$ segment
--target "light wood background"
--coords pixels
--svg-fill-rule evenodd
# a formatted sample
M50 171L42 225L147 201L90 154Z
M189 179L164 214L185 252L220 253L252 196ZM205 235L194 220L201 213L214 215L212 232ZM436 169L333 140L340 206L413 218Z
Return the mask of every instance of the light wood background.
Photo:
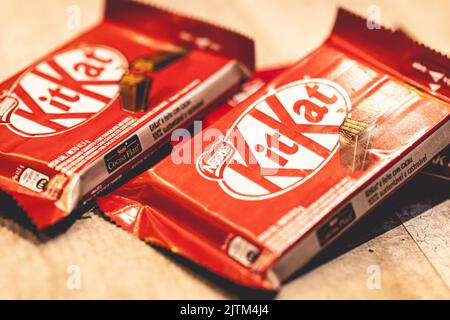
M418 176L301 272L286 283L277 297L284 299L313 298L431 298L450 299L450 203L449 184L430 177ZM0 218L0 298L42 298L46 299L75 298L146 298L159 299L236 298L233 294L225 291L209 280L176 263L95 214L88 213L63 234L46 242L39 241L29 232L5 218ZM336 8L339 3L364 15L371 5L379 6L383 23L389 26L402 26L419 40L446 53L450 53L450 23L448 19L450 1L370 0L328 1L298 0L157 0L164 6L214 21L245 33L256 39L258 67L295 61L319 45L325 39L332 25ZM67 28L68 12L74 4L81 10L81 29L91 26L101 18L103 1L77 0L47 0L33 1L1 0L0 5L0 80L4 79L54 48L73 37L80 31ZM80 288L74 288L73 276L78 270L81 277ZM380 287L376 286L375 272L379 271Z

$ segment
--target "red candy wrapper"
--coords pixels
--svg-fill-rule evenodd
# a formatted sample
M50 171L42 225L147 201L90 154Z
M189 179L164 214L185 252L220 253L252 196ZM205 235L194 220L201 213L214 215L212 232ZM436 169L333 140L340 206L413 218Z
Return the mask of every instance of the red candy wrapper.
M416 173L440 151L447 146L449 139L450 88L447 82L435 83L428 71L438 72L449 76L450 62L448 58L413 41L400 31L393 32L384 29L368 30L366 20L340 9L333 31L324 44L214 122L187 142L177 145L172 154L150 169L108 195L97 200L102 212L120 226L144 240L190 259L221 276L241 285L258 289L277 290L282 282Z
M245 37L201 21L157 9L151 6L133 2L107 1L104 21L12 77L0 85L1 140L0 145L0 189L15 201L39 229L55 224L75 209L115 182L150 155L161 143L166 142L171 131L178 127L187 125L210 105L236 89L253 69L254 61L253 42Z

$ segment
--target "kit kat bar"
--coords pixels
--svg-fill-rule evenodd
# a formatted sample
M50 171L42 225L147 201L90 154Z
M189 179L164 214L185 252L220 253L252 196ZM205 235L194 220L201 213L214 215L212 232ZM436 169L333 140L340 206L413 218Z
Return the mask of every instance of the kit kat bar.
M347 118L339 128L340 149L340 161L342 166L352 171L362 170L366 168L368 163L367 152L371 145L372 133L374 126L368 123Z

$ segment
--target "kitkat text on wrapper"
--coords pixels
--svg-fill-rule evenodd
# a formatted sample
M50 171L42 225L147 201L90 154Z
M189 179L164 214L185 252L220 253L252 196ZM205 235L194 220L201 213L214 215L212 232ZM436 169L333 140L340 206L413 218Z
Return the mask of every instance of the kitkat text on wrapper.
M216 179L222 189L235 198L245 200L256 200L277 196L294 188L306 181L327 162L336 150L339 143L339 128L351 108L349 96L337 83L324 79L309 79L294 82L279 88L263 96L246 109L232 126L222 143L215 145L197 159L197 171L207 179ZM220 175L207 175L215 164L220 168ZM211 159L218 159L211 164Z
M118 82L128 68L126 58L117 50L107 46L91 45L85 45L60 52L33 66L23 73L15 82L4 97L0 107L2 111L2 124L6 125L13 132L26 137L42 137L60 134L76 127L91 119L114 101L118 92Z

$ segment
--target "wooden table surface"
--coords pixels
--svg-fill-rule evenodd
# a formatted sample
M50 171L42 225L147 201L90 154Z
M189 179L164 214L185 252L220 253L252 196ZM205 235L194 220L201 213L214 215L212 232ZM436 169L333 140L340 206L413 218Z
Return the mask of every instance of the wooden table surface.
M336 243L284 285L277 298L286 299L317 298L431 298L450 299L450 201L449 184L433 178L419 175ZM104 298L185 299L237 298L234 294L223 290L213 282L168 258L94 213L89 213L76 222L64 233L48 241L40 241L31 233L4 217L0 218L0 298L51 298ZM450 1L371 0L365 1L259 0L158 0L164 6L217 22L250 35L256 39L258 66L271 66L297 60L319 45L329 33L338 3L364 15L376 6L380 11L383 24L403 27L419 40L445 53L450 54L450 23L448 19ZM29 1L3 0L0 4L1 49L0 54L0 81L79 33L67 19L79 8L81 15L81 30L91 26L102 18L102 1L80 0Z

